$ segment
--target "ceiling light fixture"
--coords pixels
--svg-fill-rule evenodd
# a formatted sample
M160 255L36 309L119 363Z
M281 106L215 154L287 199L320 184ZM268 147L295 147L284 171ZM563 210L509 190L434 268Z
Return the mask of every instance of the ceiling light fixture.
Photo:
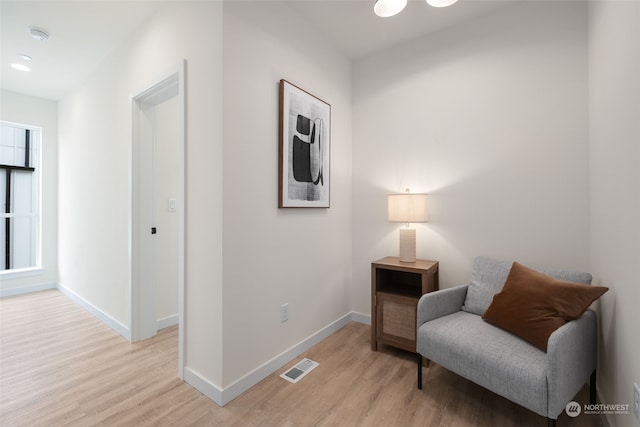
M374 11L377 16L384 17L389 17L395 15L403 10L407 4L407 0L376 0L374 7Z
M49 39L49 35L46 31L34 27L30 27L29 30L30 35L36 40L41 41L46 41Z
M457 0L426 0L427 2L430 6L439 8L443 7L447 7L457 2Z
M31 71L31 69L25 65L17 63L14 63L10 64L14 69L26 72Z
M384 17L388 17L396 15L404 9L407 3L407 0L376 0L374 7L374 11L377 16ZM430 6L440 8L449 6L457 2L459 0L426 0Z
M32 59L32 57L28 55L24 54L18 54L18 57L23 60L27 61L31 61Z

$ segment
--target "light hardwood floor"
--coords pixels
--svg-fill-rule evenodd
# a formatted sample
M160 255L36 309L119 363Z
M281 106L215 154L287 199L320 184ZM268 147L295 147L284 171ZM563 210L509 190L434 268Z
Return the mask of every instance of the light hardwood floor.
M351 323L301 356L317 361L321 365L295 385L277 377L284 369L272 375L222 409L177 377L177 327L165 329L152 339L134 345L128 342L56 290L7 298L0 300L0 426L235 426L513 426L546 426L546 419L516 405L434 364L424 370L424 390L416 389L415 359L412 355L389 347L375 353L370 350L370 326ZM593 427L602 425L598 416L582 416L572 419L563 414L558 421L558 426ZM588 402L588 393L585 387L577 397L580 402Z

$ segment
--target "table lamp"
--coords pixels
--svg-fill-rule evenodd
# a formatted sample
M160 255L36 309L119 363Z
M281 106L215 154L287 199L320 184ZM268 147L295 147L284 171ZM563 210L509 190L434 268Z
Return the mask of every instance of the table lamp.
M427 194L421 193L410 193L408 189L406 193L388 194L388 220L391 222L398 222L405 223L407 226L400 229L399 247L399 258L400 262L415 262L416 258L416 230L409 224L420 222L427 222Z

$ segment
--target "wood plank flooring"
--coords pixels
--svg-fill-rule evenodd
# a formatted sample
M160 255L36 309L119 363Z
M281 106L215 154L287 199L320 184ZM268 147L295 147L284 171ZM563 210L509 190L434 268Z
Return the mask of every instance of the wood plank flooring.
M546 426L546 419L514 404L434 364L424 370L424 391L417 390L414 355L387 347L377 352L370 351L370 326L351 323L302 355L320 363L316 369L295 385L277 377L284 369L272 375L224 407L220 407L177 378L177 327L165 329L152 339L132 345L56 290L0 299L0 427L35 426L284 426L438 426ZM594 427L603 425L599 417L583 415L572 419L563 414L558 421L558 426ZM588 391L586 386L577 397L580 402L588 402Z

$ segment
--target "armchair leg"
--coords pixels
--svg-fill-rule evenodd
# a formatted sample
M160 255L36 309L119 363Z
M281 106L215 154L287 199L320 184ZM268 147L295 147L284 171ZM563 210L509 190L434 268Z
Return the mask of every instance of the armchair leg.
M556 420L554 419L548 418L548 427L556 427Z
M417 355L417 375L418 389L421 390L422 388L422 368L423 360L422 356L419 352Z
M596 371L595 368L591 375L590 380L590 403L592 404L596 404Z

